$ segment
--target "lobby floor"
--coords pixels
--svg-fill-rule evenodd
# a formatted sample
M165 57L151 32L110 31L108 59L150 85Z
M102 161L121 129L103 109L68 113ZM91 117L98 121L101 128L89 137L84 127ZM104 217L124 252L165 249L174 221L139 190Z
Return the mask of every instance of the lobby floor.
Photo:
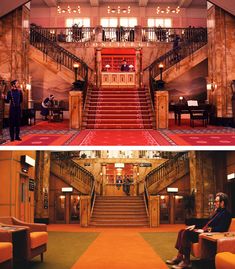
M53 122L39 121L34 125L21 127L21 135L22 141L9 142L9 132L7 128L3 130L3 138L6 142L1 145L8 146L235 146L235 128L228 127L214 126L203 127L199 124L193 128L189 126L189 121L185 118L180 126L175 125L173 120L169 120L169 129L153 130L137 129L88 129L79 131L70 129L68 120L64 120L63 122Z
M176 254L174 245L178 230L185 226L179 224L173 225L161 225L157 228L82 228L78 225L74 224L65 225L61 224L48 225L49 238L48 249L45 255L43 264L39 262L39 256L30 262L29 269L47 269L51 268L62 269L107 269L111 268L118 269L140 269L144 268L153 269L169 269L163 260L170 258ZM193 260L193 269L213 269L213 266ZM22 269L17 267L16 269Z

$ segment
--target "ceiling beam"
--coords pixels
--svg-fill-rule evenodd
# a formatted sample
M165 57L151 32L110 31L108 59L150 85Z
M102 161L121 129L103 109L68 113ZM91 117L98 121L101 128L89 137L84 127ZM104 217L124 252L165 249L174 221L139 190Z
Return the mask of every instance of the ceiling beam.
M43 0L45 4L49 7L56 7L57 5L57 0Z
M148 2L148 0L139 0L139 6L141 7L143 7L147 6Z
M99 6L99 0L90 0L90 5L93 6Z
M183 8L187 8L191 5L193 0L178 0L178 6Z

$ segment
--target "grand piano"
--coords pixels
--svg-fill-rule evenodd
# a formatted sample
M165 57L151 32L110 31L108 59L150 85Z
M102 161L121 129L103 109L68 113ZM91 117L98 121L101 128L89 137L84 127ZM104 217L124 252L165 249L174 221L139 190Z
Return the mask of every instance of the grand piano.
M190 106L186 103L177 103L175 104L170 104L170 111L174 111L175 124L179 125L180 127L181 123L181 114L190 114L190 118L191 118L193 114L198 113L198 114L201 113L202 117L205 117L205 119L208 123L210 115L213 113L213 108L211 104L206 104L204 103L196 105ZM207 116L207 120L206 118Z

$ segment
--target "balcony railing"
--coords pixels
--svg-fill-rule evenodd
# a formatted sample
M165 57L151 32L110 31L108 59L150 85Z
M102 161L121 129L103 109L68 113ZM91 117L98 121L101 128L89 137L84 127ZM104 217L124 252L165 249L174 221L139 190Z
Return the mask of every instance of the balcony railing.
M184 28L171 28L149 27L99 27L78 27L78 26L59 28L45 28L36 26L41 35L54 42L71 42L75 43L98 42L161 42L174 42L175 37L176 35L180 38L181 42L187 41L192 42L199 38L205 39L207 35L206 28L196 28L192 27Z

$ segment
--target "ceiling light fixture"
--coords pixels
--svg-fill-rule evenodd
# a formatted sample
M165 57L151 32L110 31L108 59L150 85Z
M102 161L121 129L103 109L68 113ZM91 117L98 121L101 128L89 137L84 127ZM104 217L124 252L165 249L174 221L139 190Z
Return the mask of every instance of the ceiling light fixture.
M121 8L121 6L113 7L108 6L107 9L107 13L109 14L111 13L116 14L114 13L118 14L122 14L120 13L126 14L126 13L130 14L131 10L131 7L129 6L126 8Z
M73 11L73 13L77 13L79 14L81 13L81 9L80 6L75 6L71 8L71 6L69 5L66 7L61 8L61 7L59 4L57 7L57 13L59 14L63 13L63 14L67 12L67 13L71 14Z
M165 8L162 8L158 6L156 9L156 13L159 14L170 14L168 13L178 14L180 12L180 8L179 6L176 8L172 8L169 6Z

